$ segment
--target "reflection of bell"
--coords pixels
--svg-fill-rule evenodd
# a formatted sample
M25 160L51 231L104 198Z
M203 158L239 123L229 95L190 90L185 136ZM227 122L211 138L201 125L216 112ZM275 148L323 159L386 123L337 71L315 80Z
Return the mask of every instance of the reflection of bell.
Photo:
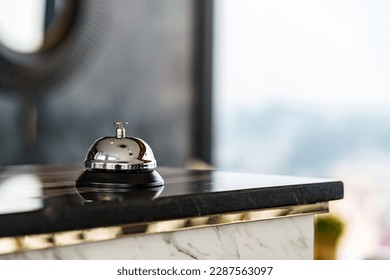
M84 171L76 181L76 189L80 192L80 188L97 189L113 192L118 192L130 190L139 191L146 188L151 188L162 187L164 183L162 178L155 169L157 164L152 151L146 142L136 137L125 137L125 129L123 126L127 122L116 122L117 127L116 132L116 137L103 137L94 142L88 151L84 163Z

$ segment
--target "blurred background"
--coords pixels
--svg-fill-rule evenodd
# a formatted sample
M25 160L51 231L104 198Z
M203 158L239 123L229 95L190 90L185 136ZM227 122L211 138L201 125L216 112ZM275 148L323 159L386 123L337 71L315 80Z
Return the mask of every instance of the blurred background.
M341 179L345 184L345 199L331 204L332 215L342 224L336 255L340 259L367 259L390 258L390 111L390 17L390 3L383 0L340 0L336 1L302 0L241 0L136 0L54 1L34 0L43 8L33 12L45 17L45 24L36 28L44 31L28 44L20 43L32 24L6 25L4 18L10 17L11 22L21 22L21 8L11 15L0 8L0 165L81 163L89 147L97 138L114 134L113 120L128 120L127 134L143 138L152 148L159 165L185 167L209 165L222 170L253 172ZM62 28L54 29L63 14L72 20L61 21ZM12 26L24 27L20 34Z

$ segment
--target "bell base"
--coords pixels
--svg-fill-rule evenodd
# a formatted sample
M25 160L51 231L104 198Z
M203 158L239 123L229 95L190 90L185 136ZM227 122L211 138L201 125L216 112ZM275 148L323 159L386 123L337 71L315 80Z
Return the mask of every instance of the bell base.
M109 188L121 189L136 188L147 188L160 187L164 185L164 181L158 172L154 170L145 172L128 172L124 171L116 172L101 171L95 170L86 170L76 179L76 187Z
M139 172L125 172L121 171L117 172L91 170L85 170L77 179L75 183L75 190L87 201L121 201L127 199L154 199L163 191L164 181L157 171Z

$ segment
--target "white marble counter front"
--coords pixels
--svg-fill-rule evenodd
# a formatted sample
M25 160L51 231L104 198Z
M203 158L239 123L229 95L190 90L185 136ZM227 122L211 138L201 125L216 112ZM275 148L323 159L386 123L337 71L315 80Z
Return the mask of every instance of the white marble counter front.
M0 259L283 259L313 259L314 243L314 228L313 215L304 215L259 221L217 226L164 233L131 236L114 240L83 244L10 254L0 256Z

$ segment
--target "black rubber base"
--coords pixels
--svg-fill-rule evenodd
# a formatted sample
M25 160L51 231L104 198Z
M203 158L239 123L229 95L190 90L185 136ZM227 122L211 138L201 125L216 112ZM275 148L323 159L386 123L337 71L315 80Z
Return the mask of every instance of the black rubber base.
M85 200L94 201L104 201L121 200L131 198L154 199L163 191L164 181L157 171L141 172L111 171L113 172L101 171L84 171L77 179L75 183L76 190Z
M76 187L92 187L115 188L144 188L164 186L164 182L162 178L157 171L141 172L111 171L113 172L101 171L84 171L78 178L76 181Z

